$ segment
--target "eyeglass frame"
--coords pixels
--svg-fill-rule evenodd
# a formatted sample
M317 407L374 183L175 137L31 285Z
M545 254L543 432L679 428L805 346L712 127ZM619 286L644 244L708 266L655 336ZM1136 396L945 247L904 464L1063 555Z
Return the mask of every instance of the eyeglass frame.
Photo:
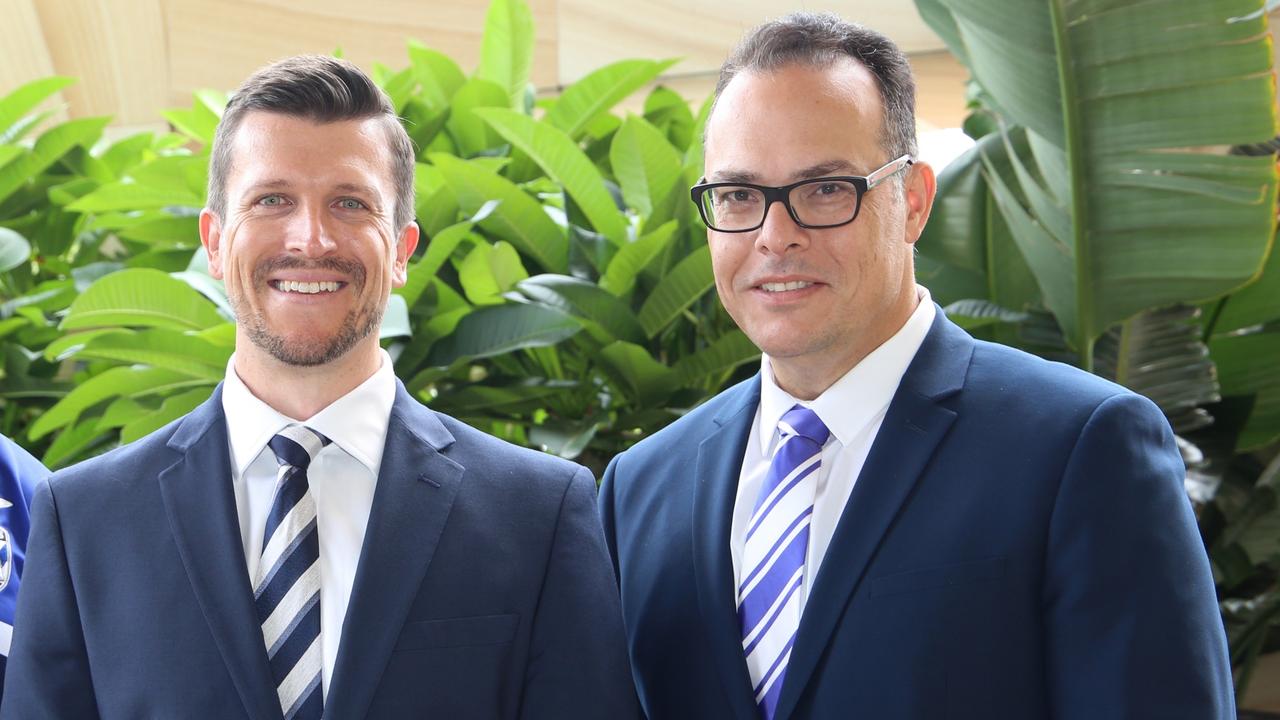
M769 186L740 182L703 182L690 187L690 198L697 208L704 223L711 230L724 233L740 233L758 230L765 223L769 211L775 202L781 202L796 226L808 229L826 229L845 226L853 222L859 216L864 195L885 180L907 169L916 162L909 154L904 154L865 176L827 176L802 180L785 186ZM807 224L801 221L790 202L789 196L791 191L800 186L825 181L851 182L854 186L857 194L854 214L847 221L831 224ZM718 187L739 187L759 190L764 195L765 205L759 223L753 227L731 230L723 230L713 226L707 216L707 211L700 198L707 192Z

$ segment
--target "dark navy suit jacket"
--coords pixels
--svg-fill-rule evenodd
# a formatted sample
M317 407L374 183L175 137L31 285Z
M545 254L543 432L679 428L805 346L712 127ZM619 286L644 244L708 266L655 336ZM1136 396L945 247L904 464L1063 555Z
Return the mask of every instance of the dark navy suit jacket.
M627 667L616 587L594 507L594 484L588 470L562 460L506 444L418 404L398 385L376 490L325 710L326 718L626 718L634 715L635 697ZM2 711L7 718L281 718L251 593L231 485L226 429L220 389L196 411L148 437L54 475L35 495L32 533Z
M1145 718L1203 720L1234 718L1230 667L1210 569L1182 483L1184 469L1168 425L1156 407L1144 398L1072 368L973 339L939 314L896 393L809 592L775 717L948 720ZM757 719L734 604L729 532L740 466L759 399L758 376L726 391L617 458L606 472L599 499L607 537L618 572L630 657L643 709L654 719Z

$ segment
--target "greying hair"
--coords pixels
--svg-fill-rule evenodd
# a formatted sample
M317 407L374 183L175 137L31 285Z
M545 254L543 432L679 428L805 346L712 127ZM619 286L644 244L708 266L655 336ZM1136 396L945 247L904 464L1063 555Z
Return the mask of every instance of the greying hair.
M917 155L915 116L915 83L908 61L900 49L883 34L828 13L797 12L765 23L752 30L735 49L722 66L714 95L717 103L726 86L741 72L767 73L792 65L799 65L823 68L846 56L857 60L875 76L880 91L883 107L883 135L881 140L890 160L905 154Z
M414 218L414 187L415 153L412 142L401 124L389 97L362 71L349 61L322 55L301 55L282 60L260 69L245 81L230 99L217 128L212 148L208 182L208 207L222 219L226 218L226 182L231 169L235 134L245 115L254 111L270 112L324 123L375 118L382 120L392 160L391 174L396 194L393 220L398 231ZM316 148L315 152L325 152L325 148Z

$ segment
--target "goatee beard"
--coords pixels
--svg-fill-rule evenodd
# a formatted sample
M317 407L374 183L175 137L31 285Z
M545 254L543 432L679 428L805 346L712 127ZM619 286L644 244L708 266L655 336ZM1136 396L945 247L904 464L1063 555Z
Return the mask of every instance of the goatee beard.
M336 332L327 338L304 341L292 339L272 331L267 325L265 318L233 294L229 293L229 299L238 323L252 342L280 362L293 366L308 367L323 365L340 358L380 326L384 308L376 303L369 307L350 310ZM264 261L253 270L252 288L265 288L270 275L282 270L323 270L340 273L346 277L350 290L359 296L365 285L366 273L362 266L352 261L338 258L323 258L315 260L305 260L292 256L281 256Z

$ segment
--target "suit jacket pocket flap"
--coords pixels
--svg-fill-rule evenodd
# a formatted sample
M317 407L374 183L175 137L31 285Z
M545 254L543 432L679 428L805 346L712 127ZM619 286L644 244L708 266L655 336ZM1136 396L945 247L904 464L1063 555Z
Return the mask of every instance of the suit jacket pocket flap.
M514 637L518 626L519 616L514 614L465 617L411 622L406 624L395 647L396 651L437 648L489 645L510 642Z
M1003 576L1005 571L1005 557L998 557L983 560L957 563L920 569L897 573L872 579L871 596L878 597L931 589L997 580Z

